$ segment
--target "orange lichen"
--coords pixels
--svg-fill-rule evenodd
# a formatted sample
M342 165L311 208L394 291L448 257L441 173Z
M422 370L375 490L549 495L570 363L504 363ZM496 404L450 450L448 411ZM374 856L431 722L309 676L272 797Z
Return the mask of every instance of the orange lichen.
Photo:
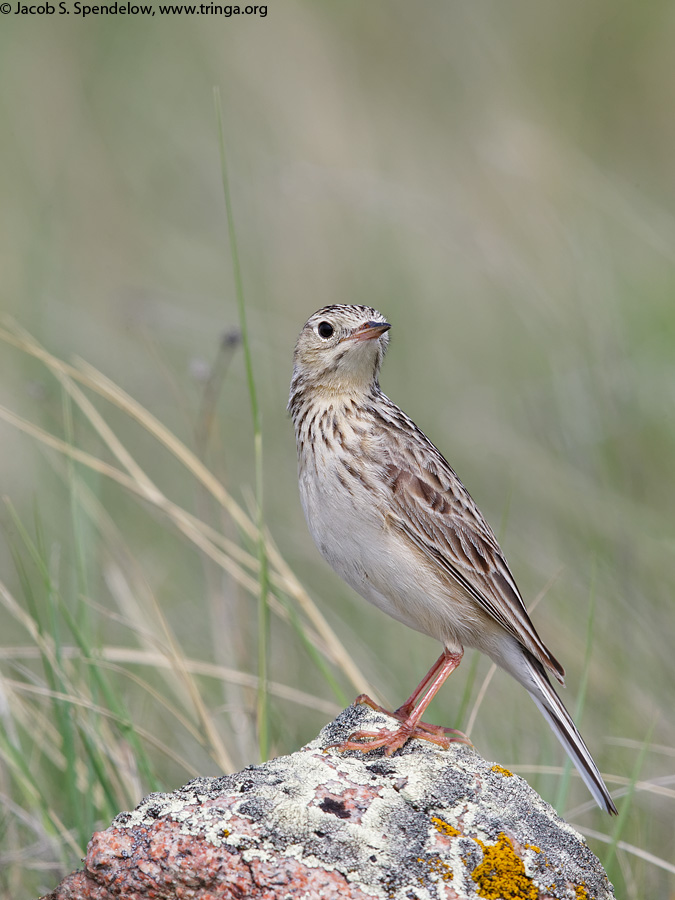
M531 878L527 876L523 862L516 853L512 843L504 833L500 833L497 844L489 846L477 841L482 846L484 853L483 861L476 867L472 874L472 879L476 883L479 896L488 900L537 900L539 893Z
M575 889L575 900L588 900L588 894L586 889L584 885L577 885Z
M446 882L452 880L454 876L450 866L444 862L437 856L433 856L426 858L418 858L418 862L425 864L429 868L430 872L434 874L442 880ZM423 883L422 879L419 883Z
M513 773L507 769L498 764L494 764L491 768L491 771L502 774L505 777L513 777Z
M440 818L438 817L432 817L431 821L438 832L450 836L461 836L461 832Z

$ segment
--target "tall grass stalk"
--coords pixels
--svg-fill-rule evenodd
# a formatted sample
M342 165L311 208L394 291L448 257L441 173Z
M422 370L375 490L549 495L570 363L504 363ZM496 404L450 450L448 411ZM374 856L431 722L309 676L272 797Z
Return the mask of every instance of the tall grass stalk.
M616 869L616 853L620 838L626 826L632 805L631 799L636 789L645 760L650 747L651 738L656 722L654 721L645 739L634 765L626 796L619 807L619 815L613 830L608 854L604 861L604 865L610 879L615 880L619 873Z
M235 223L228 176L221 100L219 89L214 86L214 99L219 141L221 169L234 281L240 324L250 405L253 418L257 540L259 571L258 620L258 674L257 719L260 758L266 761L269 751L269 711L267 683L268 679L269 606L267 601L269 585L268 562L264 534L262 427L260 409L257 397L247 322L243 283L237 247Z

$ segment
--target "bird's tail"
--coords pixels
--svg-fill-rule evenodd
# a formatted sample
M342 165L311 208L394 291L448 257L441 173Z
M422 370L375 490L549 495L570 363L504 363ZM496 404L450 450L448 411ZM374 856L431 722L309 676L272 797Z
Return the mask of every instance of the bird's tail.
M568 712L549 681L542 664L526 651L530 680L519 678L528 691L566 751L599 806L608 813L617 814L617 810L600 773L581 735Z

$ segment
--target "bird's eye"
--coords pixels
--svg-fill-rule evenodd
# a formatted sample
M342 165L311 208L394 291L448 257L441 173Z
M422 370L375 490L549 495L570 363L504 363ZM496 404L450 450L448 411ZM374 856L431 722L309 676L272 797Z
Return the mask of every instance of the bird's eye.
M330 338L334 332L334 328L330 323L326 321L322 321L317 327L317 331L320 337L326 339Z

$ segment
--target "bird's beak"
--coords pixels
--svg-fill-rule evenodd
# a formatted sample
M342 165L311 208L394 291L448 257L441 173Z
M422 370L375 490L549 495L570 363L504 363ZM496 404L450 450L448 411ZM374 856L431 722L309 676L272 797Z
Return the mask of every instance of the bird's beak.
M391 326L389 323L375 322L367 322L353 331L350 336L351 340L360 341L370 340L379 338L382 334L389 330Z

